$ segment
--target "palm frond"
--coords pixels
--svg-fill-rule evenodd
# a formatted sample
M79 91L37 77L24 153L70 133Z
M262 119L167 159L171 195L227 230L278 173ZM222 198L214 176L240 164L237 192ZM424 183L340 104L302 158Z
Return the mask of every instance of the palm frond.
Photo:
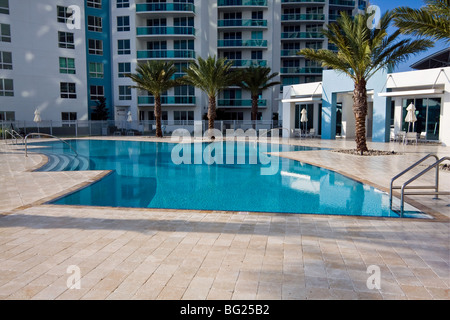
M432 1L427 1L427 6L419 9L415 9L407 7L400 7L395 10L395 25L405 34L409 34L421 37L428 37L437 40L442 40L450 42L450 0L434 0Z

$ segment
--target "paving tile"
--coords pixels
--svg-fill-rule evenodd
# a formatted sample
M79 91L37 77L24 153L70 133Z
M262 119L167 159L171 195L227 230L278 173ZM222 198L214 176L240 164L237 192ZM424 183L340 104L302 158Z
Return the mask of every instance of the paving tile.
M208 299L212 300L305 299L434 299L449 300L450 277L449 236L448 221L428 221L297 215L237 214L224 212L209 212L67 207L40 205L41 201L98 177L100 172L76 173L35 173L26 171L42 160L38 154L25 159L19 155L6 155L0 141L0 182L6 193L0 193L0 244L0 299ZM410 147L404 156L366 159L355 158L327 151L300 152L291 157L338 170L351 176L360 175L375 185L387 187L392 176L426 152L434 151L428 146ZM81 270L81 290L68 290L66 282L68 265L78 265ZM381 271L381 290L367 288L367 268L371 265L379 266ZM449 218L448 205L450 197L437 201L422 197L418 201ZM346 141L307 141L322 146L346 146ZM442 185L450 190L450 179L441 178ZM440 147L433 150L447 154L449 149ZM374 147L389 148L393 145L385 144Z

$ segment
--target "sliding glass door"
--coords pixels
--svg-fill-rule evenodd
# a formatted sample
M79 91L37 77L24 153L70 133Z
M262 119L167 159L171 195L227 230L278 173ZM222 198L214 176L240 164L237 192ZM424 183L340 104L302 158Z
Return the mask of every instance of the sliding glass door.
M422 134L426 134L426 140L439 140L440 113L441 113L441 98L425 98L423 99L403 99L403 109L402 120L403 124L402 129L407 132L416 132ZM408 106L413 103L416 109L415 113L417 120L415 123L409 123L405 121L406 116L408 111L407 110Z

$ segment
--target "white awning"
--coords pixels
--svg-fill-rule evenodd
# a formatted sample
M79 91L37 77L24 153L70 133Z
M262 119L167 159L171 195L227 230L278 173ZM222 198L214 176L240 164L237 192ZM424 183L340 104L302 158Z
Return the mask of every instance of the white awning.
M306 97L307 98L302 98L284 99L281 101L284 103L294 103L311 102L318 102L322 101L322 98Z
M444 89L425 89L421 90L414 90L404 91L388 92L378 93L378 96L383 97L397 97L406 96L425 95L436 94L440 94L444 93Z

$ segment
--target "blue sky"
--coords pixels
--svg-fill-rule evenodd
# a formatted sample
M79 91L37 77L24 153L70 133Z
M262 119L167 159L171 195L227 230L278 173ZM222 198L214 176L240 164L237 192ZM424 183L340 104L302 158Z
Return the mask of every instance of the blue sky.
M383 14L387 10L392 10L398 7L403 6L407 6L413 8L419 8L425 5L425 2L422 0L407 0L409 1L404 0L400 1L390 0L371 0L370 4L379 6ZM425 52L415 56L411 56L409 60L399 66L396 71L400 72L403 71L407 71L411 70L410 65L433 53L437 52L447 47L447 46L443 41L436 43L436 45Z

